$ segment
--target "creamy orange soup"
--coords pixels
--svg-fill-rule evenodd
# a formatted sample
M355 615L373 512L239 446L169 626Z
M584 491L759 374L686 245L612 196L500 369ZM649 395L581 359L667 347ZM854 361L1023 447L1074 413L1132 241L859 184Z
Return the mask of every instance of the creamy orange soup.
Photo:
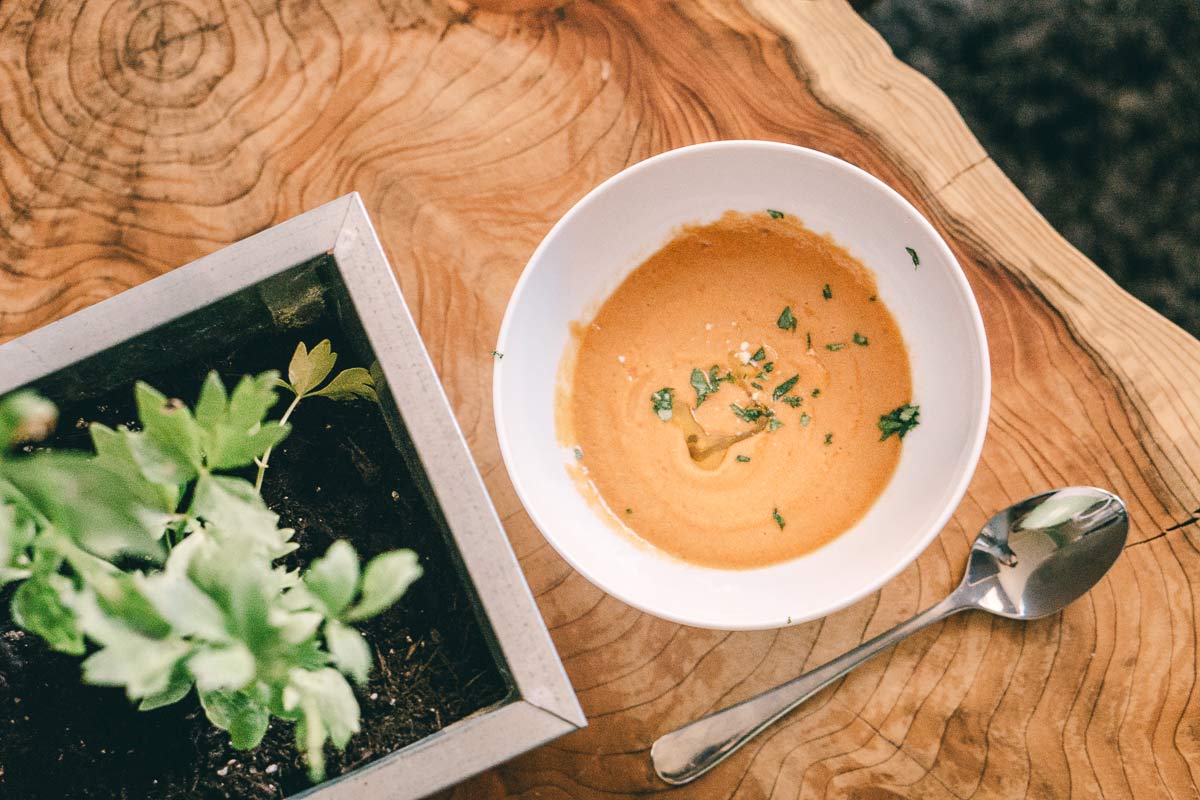
M753 568L798 557L832 540L860 519L885 488L898 462L902 438L917 422L907 350L895 321L877 292L872 272L829 238L814 233L790 216L774 211L749 215L730 211L714 224L686 228L627 277L588 324L578 326L559 379L558 436L577 456L571 468L585 493L619 526L663 551L690 562L721 568Z

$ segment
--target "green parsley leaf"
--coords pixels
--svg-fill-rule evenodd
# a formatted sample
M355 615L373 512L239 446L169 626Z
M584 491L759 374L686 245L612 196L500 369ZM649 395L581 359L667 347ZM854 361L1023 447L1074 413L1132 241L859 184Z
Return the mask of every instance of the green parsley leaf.
M751 362L762 362L766 357L765 348L761 346L751 357Z
M360 597L356 605L347 610L342 619L353 622L373 616L388 608L402 596L409 586L424 573L413 550L401 549L386 552L372 559L364 569L360 589Z
M877 300L877 295L873 295L868 298L869 302L876 302Z
M274 559L293 551L299 546L290 540L293 533L292 529L278 528L278 515L269 509L250 483L239 478L204 473L196 482L194 498L188 512L189 516L204 520L207 530L221 537L234 537L254 542Z
M769 421L768 426L768 431L774 431L783 426L783 422L776 417L772 417Z
M790 306L786 306L777 321L777 327L781 329L795 331L797 324L797 320L790 308Z
M811 351L812 349L812 342L811 331L806 334L806 345L808 350Z
M803 402L803 398L793 395L792 395L781 398L781 401L793 408L799 407Z
M187 668L195 678L197 688L202 692L217 690L235 691L245 688L255 676L255 658L242 642L234 642L227 646L214 646L202 648L187 660Z
M696 408L698 408L710 394L715 393L719 387L720 379L716 377L717 366L713 366L708 374L698 368L692 370L690 378L690 385L695 389L697 397L696 402Z
M173 509L164 505L165 495L146 478L127 480L123 473L112 471L102 460L80 453L63 451L38 453L20 460L0 463L0 472L9 484L58 531L69 536L87 551L102 558L114 559L119 555L139 556L158 562L163 554L159 543Z
M751 382L749 385L753 388L759 390L764 390L764 387L760 384L756 382Z
M22 628L41 637L52 649L74 655L82 655L85 651L83 633L69 604L74 592L70 579L65 576L53 573L42 578L34 577L21 583L14 594L10 608L14 621Z
M625 511L626 514L633 514L633 512L632 508L626 508Z
M906 252L907 251L911 258L915 268L919 266L920 261L919 257L917 253L914 249L910 247L906 247Z
M315 782L323 781L325 773L324 745L327 739L339 749L343 748L353 734L358 732L360 727L360 710L351 688L340 672L330 667L317 670L292 669L288 676L289 682L282 695L284 711L297 713L296 736L297 744L306 754L309 777Z
M831 343L826 345L826 349L835 352L842 349L847 345L844 343Z
M811 420L811 418L806 412L801 414L800 421L801 426L806 427L808 426Z
M819 396L821 394L821 390L818 388L814 388L811 393L811 397L815 398Z
M145 448L139 462L156 483L181 484L193 478L204 466L202 454L203 431L186 405L177 400L171 400L144 382L135 383L135 398L139 417L143 426Z
M773 517L776 523L782 531L786 524L784 519L779 512L779 511L776 507L773 511Z
M267 372L257 376L245 376L237 384L231 397L227 395L224 385L216 372L210 372L203 385L196 409L196 420L205 434L203 441L206 463L209 469L233 469L251 464L265 452L285 438L289 431L288 426L266 420L267 413L276 403L277 372Z
M503 359L504 354L496 350L491 350L489 354L497 359Z
M352 627L333 619L328 619L324 627L324 637L334 664L339 670L360 685L367 683L371 665L371 650L363 636Z
M651 395L651 405L652 409L663 422L669 421L672 417L673 411L674 389L669 387L665 387Z
M822 290L822 296L827 300L832 299L832 293L831 288L829 284L825 284Z
M325 339L309 351L303 341L298 343L288 368L288 380L293 393L303 396L321 384L330 374L337 361L337 354L333 352L330 340Z
M878 426L882 433L880 441L885 440L895 433L902 440L910 430L919 424L919 406L905 404L880 417Z
M346 401L356 399L378 402L374 381L367 369L359 367L344 370L340 373L322 389L312 392L310 396L318 396L337 401Z
M768 374L772 372L774 368L774 362L768 362L763 365L763 372L768 373Z
M861 346L867 346L869 342L867 338L856 331L853 335L852 339L855 344Z
M824 440L824 445L831 445L833 437L832 433L826 433Z
M766 209L769 216L773 219L781 219L785 217L784 213L774 209Z
M796 374L775 387L772 394L772 399L777 401L789 392L795 386L800 376Z
M748 423L754 423L763 415L764 409L757 406L753 406L744 409L734 402L730 407L736 416Z
M583 460L583 453L580 447L575 447L573 450L574 455L576 460Z
M230 733L232 747L242 750L249 750L258 746L266 732L270 721L270 712L264 703L246 691L232 692L212 691L199 693L200 700L208 719L217 727Z
M333 618L339 617L355 597L360 575L359 561L356 551L350 543L344 540L337 540L329 547L324 556L314 560L304 574L303 579L305 587L320 603L322 612L327 616Z
M742 463L746 463L751 461L750 457L743 455L738 455L735 460Z

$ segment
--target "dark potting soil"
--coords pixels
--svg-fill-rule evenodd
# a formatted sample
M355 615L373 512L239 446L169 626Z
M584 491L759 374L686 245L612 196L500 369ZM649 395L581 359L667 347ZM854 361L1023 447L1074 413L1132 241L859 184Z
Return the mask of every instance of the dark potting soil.
M263 490L264 498L296 532L300 550L288 557L291 569L308 563L338 538L350 539L364 560L386 550L405 546L418 552L424 573L396 606L360 627L376 653L369 685L355 690L362 710L362 729L341 753L327 747L327 773L332 778L383 756L503 699L508 691L441 532L390 437L379 408L370 402L340 403L310 397L296 409L291 436L274 452ZM291 725L274 719L260 748L246 752L231 748L227 735L207 721L194 692L176 705L140 713L121 690L81 684L79 658L50 651L39 638L17 628L8 616L11 585L0 597L0 798L109 799L281 798L310 787ZM328 337L342 356L336 369L354 365L343 348L345 336L325 322L300 332L263 338L225 357L193 361L143 378L166 394L194 403L203 375L215 367L230 387L243 374L285 368L297 340L312 345ZM97 399L64 409L53 447L89 448L85 422L100 421L111 426L136 421L130 385Z

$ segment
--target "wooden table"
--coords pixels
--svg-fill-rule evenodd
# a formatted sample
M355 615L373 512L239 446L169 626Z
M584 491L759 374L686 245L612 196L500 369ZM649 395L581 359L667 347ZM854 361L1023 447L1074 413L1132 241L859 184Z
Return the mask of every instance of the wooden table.
M667 792L649 768L648 746L662 732L814 666L938 599L958 581L973 534L994 510L1045 487L1082 482L1114 489L1128 501L1133 524L1128 551L1099 588L1058 616L1026 625L969 614L937 625L831 687L679 797L1195 797L1200 776L1200 690L1196 689L1200 449L1200 344L1121 290L1050 228L981 149L947 99L928 81L893 58L884 42L842 2L543 3L352 0L4 0L0 19L0 340L15 336L353 189L363 194L592 726L463 785L451 798L604 798ZM500 461L490 407L491 348L510 291L529 254L554 221L585 191L628 164L687 142L744 137L789 141L831 152L876 174L914 202L950 242L981 303L991 345L994 391L988 441L966 500L933 546L878 594L826 619L780 631L734 634L688 629L635 612L586 583L555 555L522 512Z

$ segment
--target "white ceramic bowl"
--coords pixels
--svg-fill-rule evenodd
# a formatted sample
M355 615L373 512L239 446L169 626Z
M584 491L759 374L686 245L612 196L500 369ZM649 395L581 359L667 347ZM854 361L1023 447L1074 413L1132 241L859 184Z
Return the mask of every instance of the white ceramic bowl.
M990 375L985 334L978 308L961 268L934 228L900 195L866 172L826 154L786 144L757 141L726 141L680 148L632 165L591 191L554 226L532 256L513 293L500 331L494 375L494 405L501 452L519 497L543 535L576 570L616 598L652 614L689 625L727 630L775 627L824 616L873 592L915 559L944 526L964 494L981 452L989 409ZM768 208L795 215L814 231L830 234L875 272L879 291L897 320L910 351L915 403L921 407L921 425L905 439L896 473L880 498L859 523L834 541L803 557L761 569L721 570L691 565L629 538L598 517L565 470L571 453L557 442L554 411L557 376L572 321L587 321L628 274L670 239L681 224L712 222L727 210L756 211ZM915 269L904 247L919 253L920 267Z

